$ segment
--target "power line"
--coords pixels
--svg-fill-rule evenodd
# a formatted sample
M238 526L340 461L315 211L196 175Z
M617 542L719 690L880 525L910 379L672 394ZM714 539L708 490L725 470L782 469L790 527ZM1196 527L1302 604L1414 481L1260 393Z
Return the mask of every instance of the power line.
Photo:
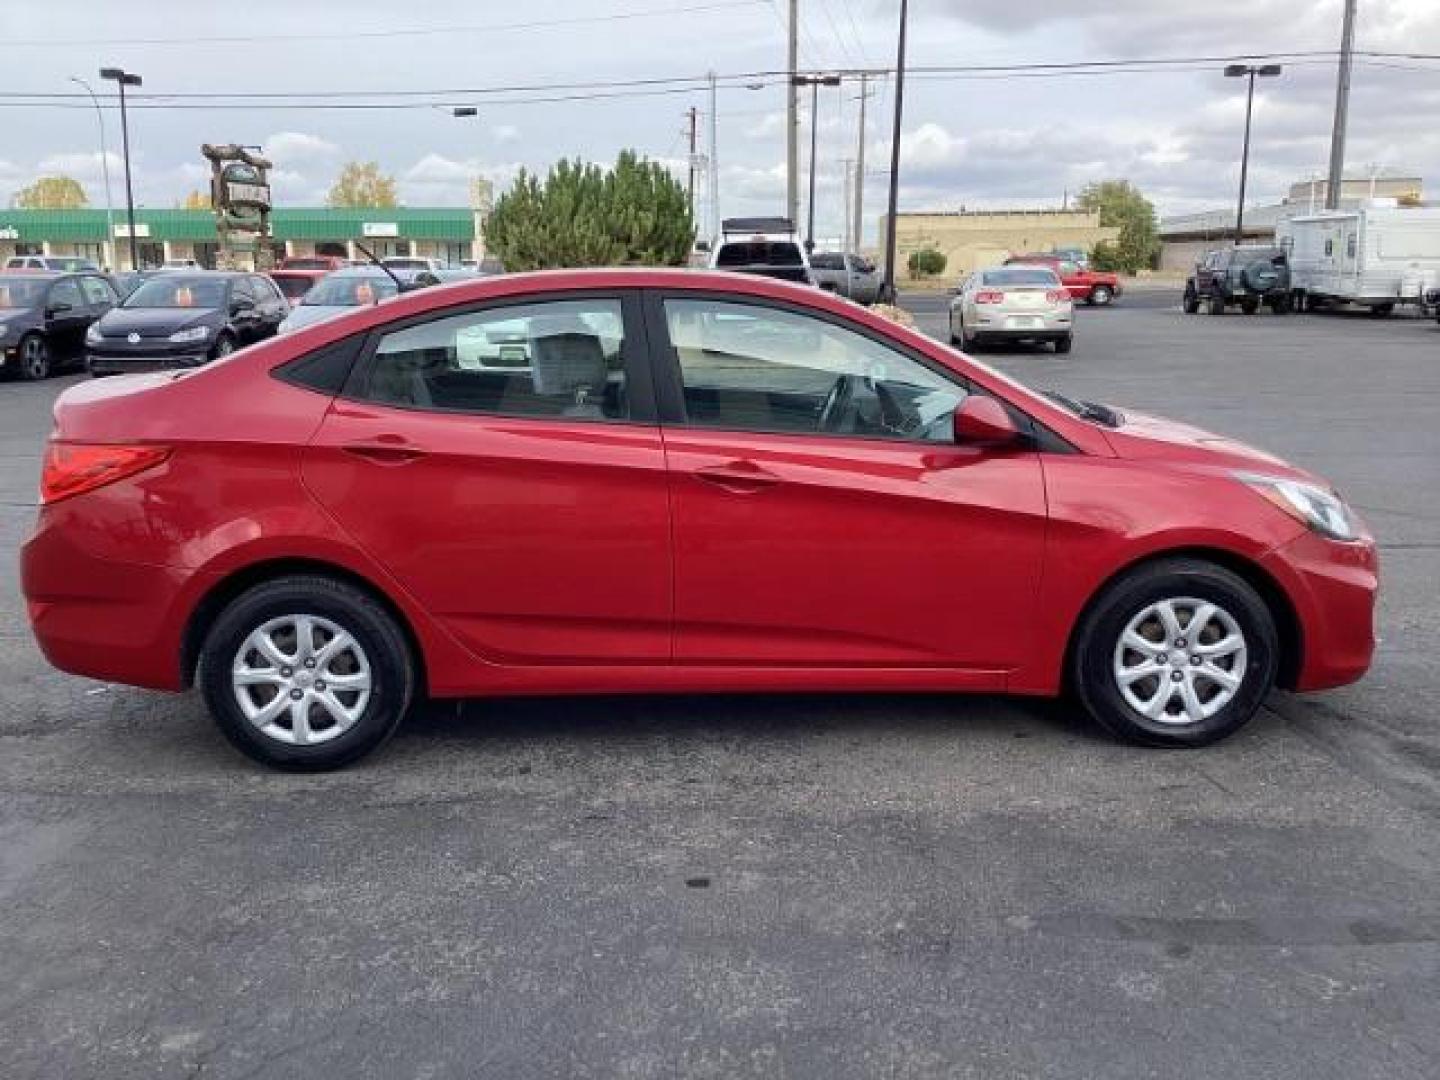
M444 35L479 32L490 33L553 28L747 7L763 4L767 0L714 0L712 2L684 7L657 8L508 23L464 24L417 28L400 28L366 31L333 31L321 33L245 35L221 35L157 38L32 39L7 42L11 47L124 46L151 46L213 44L272 43L279 41L330 41L338 39L364 39Z

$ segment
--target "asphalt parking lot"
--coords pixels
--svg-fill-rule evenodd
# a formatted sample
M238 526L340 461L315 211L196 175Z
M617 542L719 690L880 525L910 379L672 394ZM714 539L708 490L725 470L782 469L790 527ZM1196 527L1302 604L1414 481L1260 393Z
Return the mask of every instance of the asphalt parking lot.
M1440 326L1408 318L1183 316L1176 293L1152 290L1079 315L1074 353L987 350L981 358L1039 386L1180 418L1255 442L1335 480L1380 536L1385 581L1376 669L1358 686L1305 699L1278 693L1247 730L1209 751L1168 753L1121 747L1093 733L1063 704L934 697L747 697L504 701L428 709L382 752L342 774L295 776L264 772L237 756L212 729L197 701L70 679L46 668L28 634L12 565L30 518L50 401L70 380L0 387L0 637L0 1077L30 1077L1154 1077L1433 1078L1440 1055L1440 498ZM923 329L943 334L943 296L910 298Z

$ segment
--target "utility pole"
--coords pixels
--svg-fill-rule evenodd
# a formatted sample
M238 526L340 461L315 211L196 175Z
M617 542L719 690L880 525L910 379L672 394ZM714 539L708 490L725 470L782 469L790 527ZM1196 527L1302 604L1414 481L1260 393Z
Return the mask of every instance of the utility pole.
M863 232L863 195L865 171L866 127L866 102L869 92L867 88L869 75L862 72L860 76L859 117L857 147L855 163L854 199L851 235L854 250L858 251L862 244Z
M839 86L842 78L837 74L816 75L796 75L792 80L792 87L809 86L812 90L812 100L810 113L811 135L808 188L806 250L811 251L814 247L815 188L818 124L818 86Z
M885 267L880 293L883 302L894 304L896 296L895 274L899 165L902 127L908 0L901 0L900 5L892 140L885 242L884 241Z
M710 198L710 232L712 244L719 235L720 229L718 150L718 116L716 75L712 70L709 74L709 121L708 186Z
M1239 189L1234 237L1234 244L1239 247L1243 240L1243 219L1248 170L1248 162L1255 81L1256 77L1278 77L1282 71L1281 65L1275 64L1259 66L1237 64L1228 66L1223 70L1226 77L1248 77L1245 126L1243 141Z
M1330 151L1329 169L1325 203L1327 209L1338 209L1343 178L1346 132L1357 0L1345 0L1342 36L1338 68L1336 99Z
M695 215L695 178L697 159L697 131L698 111L693 105L687 112L688 122L688 181L687 190L692 222Z
M846 158L841 160L843 183L844 231L843 250L848 253L854 251L855 247L852 230L853 217L851 212L852 208L852 170L854 163L854 159Z
M786 132L787 150L787 192L786 215L793 225L798 217L798 88L796 81L798 60L798 0L789 0L787 106Z

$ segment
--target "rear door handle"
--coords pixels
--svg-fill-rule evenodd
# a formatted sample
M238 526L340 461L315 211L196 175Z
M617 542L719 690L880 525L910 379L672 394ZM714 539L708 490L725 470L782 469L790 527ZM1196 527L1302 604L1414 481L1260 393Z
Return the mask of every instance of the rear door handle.
M344 444L341 448L346 453L378 464L389 465L401 465L410 463L424 456L424 450L394 437L381 436L375 441Z
M695 469L697 479L733 492L746 493L760 491L774 486L781 482L780 477L747 460L738 460L722 465L706 466Z

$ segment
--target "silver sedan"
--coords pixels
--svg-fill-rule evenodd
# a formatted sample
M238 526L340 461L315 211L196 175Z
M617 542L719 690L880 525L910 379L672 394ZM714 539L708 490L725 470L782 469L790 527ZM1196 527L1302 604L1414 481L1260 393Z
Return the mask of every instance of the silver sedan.
M973 273L955 290L949 308L949 336L951 342L969 350L990 340L1052 342L1057 353L1070 353L1073 339L1073 299L1056 274L1046 266L1016 265L979 270Z

